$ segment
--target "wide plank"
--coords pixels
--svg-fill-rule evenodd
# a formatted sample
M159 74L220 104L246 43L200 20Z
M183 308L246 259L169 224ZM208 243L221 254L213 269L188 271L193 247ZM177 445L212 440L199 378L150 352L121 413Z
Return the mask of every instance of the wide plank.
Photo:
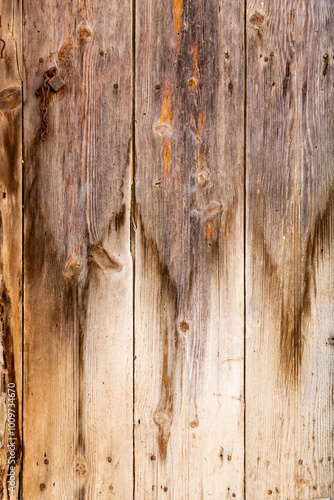
M20 478L22 451L22 82L21 78L22 66L22 6L20 1L4 0L0 4L0 176L0 335L1 339L0 358L0 377L1 383L0 400L0 499L18 499L20 494Z
M143 1L136 5L135 143L134 204L135 269L135 497L139 499L159 498L190 499L213 498L218 499L243 498L244 434L243 366L244 330L244 183L244 62L243 58L244 2L232 0L222 2L198 0Z
M276 498L283 500L307 500L331 497L333 490L333 376L334 348L328 339L333 336L334 303L333 250L334 113L333 94L334 65L333 26L334 17L333 3L327 0L302 2L270 0L264 4L258 0L249 0L247 14L247 72L246 271L246 496L250 499Z
M51 0L42 4L27 0L24 4L24 73L25 231L25 327L24 436L25 442L23 499L28 500L44 499L74 500L105 498L127 499L132 497L133 432L132 355L132 267L129 224L131 181L131 1ZM40 101L34 92L43 82L43 73L55 65L66 86L49 97L49 131L45 143L41 139Z

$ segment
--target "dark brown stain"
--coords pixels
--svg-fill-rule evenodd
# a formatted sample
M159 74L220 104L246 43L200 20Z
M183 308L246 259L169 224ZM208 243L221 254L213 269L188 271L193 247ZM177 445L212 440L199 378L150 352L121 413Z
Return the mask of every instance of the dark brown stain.
M325 54L323 57L324 66L323 67L323 76L326 76L328 70L329 62L329 58L328 54Z
M79 491L79 496L78 500L85 500L86 496L86 490L85 486L82 486Z
M117 230L121 230L123 228L126 221L126 205L127 204L123 203L121 208L119 212L117 213L115 218L117 221Z
M25 193L25 256L25 270L27 281L31 284L38 280L41 271L47 265L48 261L53 262L55 266L49 266L51 274L56 273L56 268L60 266L59 257L57 251L57 245L52 235L52 231L49 228L47 217L44 215L40 205L41 196L40 195L40 188L38 184L38 169L40 165L36 164L36 169L32 176L31 184L29 185L26 178Z
M26 177L26 213L25 264L26 282L29 286L30 296L39 296L42 291L44 296L47 290L53 300L48 302L48 310L43 321L51 327L56 335L61 335L66 346L66 336L74 336L77 344L75 350L78 362L78 395L76 407L77 431L76 453L80 456L85 456L85 434L83 422L84 400L83 394L84 358L84 342L87 325L87 312L90 283L92 279L98 279L99 267L118 268L118 264L99 245L95 246L89 243L88 231L83 229L81 223L78 229L81 235L80 244L77 248L77 254L66 257L66 241L63 246L54 240L52 228L43 210L41 202L41 182L39 178L40 166L38 162L39 155L37 153L34 169L29 168ZM32 144L31 151L40 148L40 144ZM40 280L46 269L47 280ZM54 328L66 322L66 328ZM89 248L93 249L93 259L89 254ZM57 282L57 289L50 285ZM27 156L34 155L29 152Z
M173 419L173 392L172 373L168 365L168 353L169 349L168 344L168 333L166 329L165 336L165 349L163 355L163 364L161 382L161 406L154 412L154 422L159 429L159 439L158 441L161 460L165 460L167 455L167 449L171 431L171 427Z
M84 405L84 380L85 358L85 354L84 350L87 327L87 314L89 299L90 284L94 278L97 279L96 267L93 265L89 265L84 268L83 276L74 290L74 301L76 304L75 309L77 312L78 336L78 351L79 373L79 389L77 412L77 431L78 429L76 450L77 454L84 457L86 448L83 416L85 408Z
M138 232L141 236L141 246L144 252L144 274L159 276L160 298L161 303L158 308L161 312L161 331L156 333L162 335L162 365L160 395L160 402L154 413L154 422L159 431L158 443L159 447L159 455L161 460L166 460L174 413L175 409L174 400L176 388L176 384L180 382L184 356L184 347L177 330L189 334L190 329L187 321L179 321L180 313L187 307L196 314L196 302L193 303L192 294L195 271L188 276L187 285L185 285L182 276L172 278L169 267L162 259L163 252L159 252L157 244L153 239L146 236L145 229L138 208L136 217ZM235 221L237 201L233 201L226 211L222 228L217 231L216 239L209 251L209 261L205 259L194 262L194 270L201 266L201 276L200 280L201 296L205 297L207 293L206 288L207 282L204 278L206 260L208 265L216 265L218 259L219 249L224 256L224 250L219 247L219 242L228 241ZM201 336L191 331L192 341L197 355L193 362L197 365L204 353L205 330L207 310L204 306L202 313ZM196 408L196 382L192 390L195 415L188 425L193 428L198 427L199 423ZM200 227L200 233L202 234L200 255L208 251L204 244L205 238L206 226L204 222Z
M117 191L118 199L114 201L116 201L116 211L110 219L108 223L108 228L109 234L112 230L116 232L121 231L126 228L127 214L127 208L129 205L129 201L126 197L124 191L124 187L128 177L129 169L131 162L131 137L128 141L127 150L121 176L121 182L119 187ZM117 89L119 84L114 84L117 85ZM134 189L134 186L131 187Z
M311 314L312 294L317 295L316 269L320 262L330 254L333 245L334 223L333 211L334 207L334 191L330 190L324 210L319 211L310 230L300 249L295 249L301 253L295 254L293 266L298 275L289 276L289 272L285 273L276 264L266 243L264 235L259 228L256 229L257 253L262 257L264 274L266 278L266 293L270 299L277 293L279 297L280 319L280 357L282 374L287 381L292 380L298 381L303 353L303 324L309 319ZM302 266L302 255L306 257Z

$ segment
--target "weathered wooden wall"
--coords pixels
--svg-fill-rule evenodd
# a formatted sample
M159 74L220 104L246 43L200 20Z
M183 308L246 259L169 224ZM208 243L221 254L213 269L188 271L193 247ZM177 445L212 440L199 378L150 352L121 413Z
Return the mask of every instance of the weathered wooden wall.
M334 5L332 0L267 0L193 0L143 1L49 0L45 2L0 0L0 36L6 44L0 64L0 317L1 323L0 498L9 499L183 499L312 500L333 497L333 360L334 280L333 275L334 73ZM67 85L50 99L48 138L42 143L39 103L34 91L43 83L43 72L55 65ZM16 383L16 492L10 494L7 481L8 383Z

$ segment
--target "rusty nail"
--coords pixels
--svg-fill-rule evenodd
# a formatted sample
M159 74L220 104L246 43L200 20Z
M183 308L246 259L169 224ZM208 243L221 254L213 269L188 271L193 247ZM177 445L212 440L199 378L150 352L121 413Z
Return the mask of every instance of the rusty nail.
M50 88L56 92L62 88L65 84L61 78L57 74L57 67L53 67L48 70L44 72L43 77L44 80L42 85L36 90L36 96L41 97L40 112L41 117L42 129L41 139L43 142L46 140L49 129L48 117L49 97Z

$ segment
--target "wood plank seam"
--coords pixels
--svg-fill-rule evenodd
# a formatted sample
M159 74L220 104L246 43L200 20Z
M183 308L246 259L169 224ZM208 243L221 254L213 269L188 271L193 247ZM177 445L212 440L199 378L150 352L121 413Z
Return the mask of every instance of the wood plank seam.
M130 250L132 261L133 270L132 291L133 336L132 347L133 360L132 367L133 371L132 375L133 393L133 424L132 428L133 436L132 442L133 450L133 467L132 471L133 479L133 493L132 491L133 500L135 500L136 484L136 473L135 436L135 413L136 391L135 377L136 363L136 318L135 314L136 282L136 239L135 235L136 229L136 212L135 208L136 202L135 187L136 165L136 116L135 101L136 97L135 93L136 85L136 0L132 0L131 5L131 75L132 81L131 89L132 93L131 128L131 200L129 224L130 238Z

